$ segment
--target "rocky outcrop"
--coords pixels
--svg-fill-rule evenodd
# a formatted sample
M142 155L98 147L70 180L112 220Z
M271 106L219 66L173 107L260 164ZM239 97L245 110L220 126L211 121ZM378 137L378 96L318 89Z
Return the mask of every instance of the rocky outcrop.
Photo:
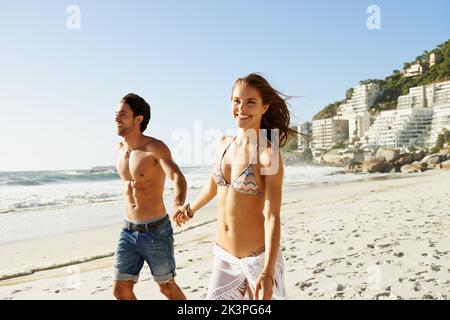
M379 158L384 157L387 162L392 162L397 160L400 158L400 154L399 150L395 149L387 148L381 148L377 150L376 157Z
M419 172L423 171L417 166L412 164L406 164L402 166L400 170L401 170L402 173L410 173Z
M414 161L411 165L415 166L422 171L427 169L427 165L426 163L422 163L419 161Z
M445 161L440 164L442 169L448 169L446 170L450 169L450 160L447 160Z
M438 164L443 161L446 160L446 155L443 155L439 153L436 153L425 156L421 161L422 163L426 163L429 165L433 165Z
M444 168L448 168L450 157L450 147L446 146L445 148L441 149L439 153L428 154L423 150L412 152L408 152L400 153L399 150L391 148L378 148L375 158L369 158L374 156L369 153L364 153L363 156L370 159L363 161L357 161L353 156L353 160L348 156L352 156L348 151L346 154L344 149L334 149L321 156L321 160L319 164L324 165L345 166L348 172L357 173L363 172L364 173L388 173L401 172L405 173L414 172L420 172L431 169ZM352 153L354 157L356 151Z
M399 159L398 159L395 161L394 162L395 165L400 167L406 164L410 164L414 161L413 159L413 155L409 153L404 153L400 155Z
M425 151L421 150L422 151L419 151L413 154L413 161L421 161L426 155Z
M353 159L348 155L350 154L341 154L339 153L345 151L342 149L333 149L328 152L322 156L321 160L321 164L335 166L347 166L351 163Z
M381 172L379 173L385 172L388 163L384 157L378 157L363 162L362 171L362 172L366 173Z
M362 168L363 164L362 162L354 161L352 161L347 167L347 169L349 172L358 173L362 172Z

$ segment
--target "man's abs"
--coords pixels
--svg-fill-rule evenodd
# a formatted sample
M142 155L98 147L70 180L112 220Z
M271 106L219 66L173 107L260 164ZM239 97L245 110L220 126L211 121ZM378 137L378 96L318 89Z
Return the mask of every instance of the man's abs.
M166 210L164 205L163 196L164 180L162 181L148 182L142 183L134 181L124 181L125 189L125 219L136 222L157 218L166 214Z

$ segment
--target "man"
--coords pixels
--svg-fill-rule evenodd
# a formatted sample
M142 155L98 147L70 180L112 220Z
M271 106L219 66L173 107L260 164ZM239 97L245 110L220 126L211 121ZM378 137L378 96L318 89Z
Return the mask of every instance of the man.
M117 170L124 184L125 206L125 220L118 244L115 258L113 286L114 296L118 299L136 299L133 289L145 261L149 266L154 279L158 283L160 290L168 299L181 300L187 299L175 282L175 264L173 244L173 230L163 202L163 193L166 174L174 183L174 210L184 203L186 195L186 181L179 168L174 161L168 148L162 141L143 135L150 119L150 106L145 100L136 94L130 93L121 99L116 114L115 120L118 135L123 137L123 141L117 145Z

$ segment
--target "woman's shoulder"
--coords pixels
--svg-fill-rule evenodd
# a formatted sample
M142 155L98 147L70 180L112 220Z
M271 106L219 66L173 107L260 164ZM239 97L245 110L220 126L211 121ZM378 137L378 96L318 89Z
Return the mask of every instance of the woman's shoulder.
M234 138L233 136L228 135L224 135L220 137L218 141L218 146L221 147L219 146L224 146L231 142Z
M259 153L260 163L263 168L265 167L269 167L273 166L275 161L280 164L282 159L280 150L277 146L273 145L270 141L266 139L266 143L262 144L260 144L260 148Z

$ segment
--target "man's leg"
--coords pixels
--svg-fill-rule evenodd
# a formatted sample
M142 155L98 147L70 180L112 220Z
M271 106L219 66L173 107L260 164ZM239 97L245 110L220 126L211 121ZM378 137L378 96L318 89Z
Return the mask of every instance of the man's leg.
M116 299L119 300L137 300L136 295L135 297L133 290L134 284L135 283L131 280L127 281L114 281L113 284L113 293Z
M115 297L120 300L135 300L136 298L133 292L134 285L138 280L140 271L144 263L144 259L137 250L136 245L136 241L137 233L135 233L124 230L121 233L115 255L113 285L113 293Z
M186 297L176 283L174 279L168 282L158 283L161 293L165 295L169 300L186 300Z

